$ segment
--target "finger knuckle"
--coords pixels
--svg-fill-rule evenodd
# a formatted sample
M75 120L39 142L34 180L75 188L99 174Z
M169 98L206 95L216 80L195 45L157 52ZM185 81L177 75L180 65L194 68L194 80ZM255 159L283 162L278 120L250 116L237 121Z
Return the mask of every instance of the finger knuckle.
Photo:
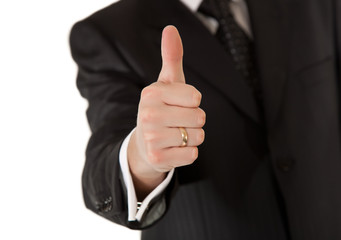
M205 138L205 131L202 129L200 129L197 136L197 140L199 144L203 143Z
M145 145L147 152L152 152L154 150L154 146L152 142L152 140L150 140L146 139L145 141Z
M148 123L152 122L155 118L156 113L155 109L150 107L145 107L147 108L144 108L142 112L139 115L141 122L145 124Z
M143 99L156 97L158 96L160 92L160 88L156 84L152 84L148 86L143 89L141 93L141 98Z
M151 91L150 86L143 88L141 92L141 96L142 100L144 98L146 98L150 95Z
M198 111L197 116L197 120L200 127L204 126L204 125L206 121L206 114L203 110L199 108Z
M189 155L187 161L186 160L186 165L188 165L193 164L198 157L198 148L196 147L192 147L189 151Z
M197 147L193 147L192 152L192 158L194 162L198 157L198 148Z
M153 165L159 165L161 162L162 161L160 152L156 150L152 150L148 152L148 158L149 162Z
M155 151L159 150L158 143L156 142L159 142L155 139L147 139L149 140L145 140L145 145L147 152L151 152L153 153Z
M202 94L197 90L193 87L192 92L192 96L193 102L195 106L199 106L201 102L202 96Z
M159 134L158 133L157 131L153 130L148 130L150 131L146 131L144 134L144 139L147 141L153 142L157 139Z
M151 155L152 150L153 152L153 148L148 141L146 141L144 142L145 146L144 144L145 148L146 154L148 161L149 161L152 156Z

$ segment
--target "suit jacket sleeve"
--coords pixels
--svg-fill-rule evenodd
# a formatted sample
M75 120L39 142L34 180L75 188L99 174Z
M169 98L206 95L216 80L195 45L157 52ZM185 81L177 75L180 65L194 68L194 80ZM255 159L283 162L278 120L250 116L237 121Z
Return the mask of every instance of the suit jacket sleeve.
M87 147L85 164L82 177L83 196L87 208L104 217L116 223L135 229L142 229L150 226L160 219L165 213L170 199L171 191L174 187L174 179L169 185L166 191L150 204L141 222L128 222L126 191L119 165L119 150L124 139L135 126L140 93L143 87L143 82L138 75L129 66L129 62L120 53L120 49L113 43L108 41L95 25L88 21L77 22L71 31L70 42L72 55L79 68L77 79L77 86L82 96L88 100L89 104L87 111L87 116L92 134Z

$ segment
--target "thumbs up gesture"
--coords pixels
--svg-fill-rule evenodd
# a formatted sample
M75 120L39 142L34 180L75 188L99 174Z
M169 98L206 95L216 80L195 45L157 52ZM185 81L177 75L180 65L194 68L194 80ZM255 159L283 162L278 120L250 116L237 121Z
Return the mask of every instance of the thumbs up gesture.
M131 137L128 147L128 161L136 192L139 199L143 199L146 195L162 182L165 177L167 172L174 168L191 164L198 158L198 151L197 146L203 143L204 139L204 132L202 128L205 123L205 112L199 108L201 100L201 93L192 86L186 84L182 66L183 54L183 49L180 36L176 28L172 26L168 26L163 30L161 47L162 61L162 68L157 82L150 85L143 89L139 105L137 121L137 126ZM184 140L187 134L187 145Z

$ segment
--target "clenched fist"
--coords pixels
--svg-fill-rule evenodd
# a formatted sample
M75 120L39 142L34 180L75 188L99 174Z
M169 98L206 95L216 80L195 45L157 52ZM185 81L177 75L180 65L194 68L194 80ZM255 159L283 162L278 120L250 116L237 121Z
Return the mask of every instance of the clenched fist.
M201 93L192 86L186 84L182 65L183 49L181 39L176 28L172 26L168 26L163 30L161 47L162 61L163 62L161 71L157 81L143 89L139 105L137 122L137 126L130 140L128 148L128 161L138 198L141 200L158 185L162 182L165 177L167 172L176 167L192 164L198 158L198 151L197 146L204 142L204 132L202 128L205 123L205 112L199 108L201 100ZM187 146L181 147L183 140L179 127L183 127L186 131L188 135L188 139Z

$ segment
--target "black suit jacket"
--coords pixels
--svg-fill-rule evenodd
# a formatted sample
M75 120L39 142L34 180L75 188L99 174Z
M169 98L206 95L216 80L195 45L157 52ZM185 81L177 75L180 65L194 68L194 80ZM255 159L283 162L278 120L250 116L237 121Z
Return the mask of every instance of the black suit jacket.
M82 182L85 202L88 208L114 222L136 229L143 229L142 239L277 239L312 240L341 239L341 188L340 95L341 3L336 0L248 0L257 58L257 63L261 78L263 101L260 110L250 90L234 67L230 57L215 38L189 10L177 0L122 0L75 24L71 33L71 47L73 56L79 67L77 85L81 93L89 102L87 115L92 133L87 150ZM199 149L199 158L193 165L176 169L176 175L164 194L152 202L142 222L128 222L126 196L119 168L118 155L122 141L135 126L140 92L144 87L157 80L161 67L160 44L162 28L173 23L179 30L184 44L184 70L187 83L196 87L202 94L203 98L201 107L207 112L206 141Z

